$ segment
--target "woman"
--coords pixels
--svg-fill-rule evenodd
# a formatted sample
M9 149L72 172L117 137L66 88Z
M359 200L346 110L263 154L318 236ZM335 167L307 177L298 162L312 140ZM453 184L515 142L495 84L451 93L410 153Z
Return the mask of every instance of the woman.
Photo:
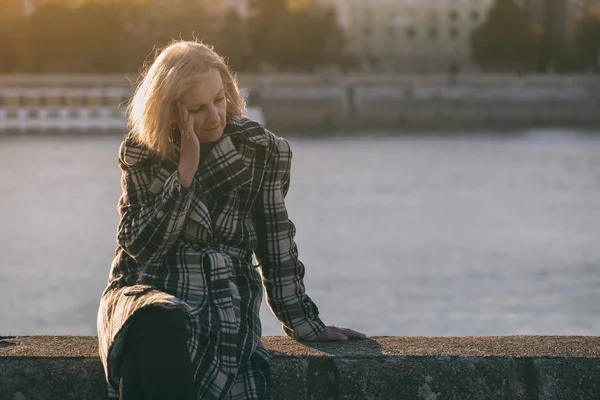
M267 293L267 302L288 335L299 340L344 340L366 336L353 330L324 325L319 318L317 307L305 293L303 281L305 270L298 257L294 241L295 227L288 218L284 198L289 188L291 152L287 141L275 136L257 123L242 116L244 103L235 80L221 57L202 43L178 41L163 49L144 75L128 107L129 131L119 150L119 165L122 171L122 193L119 203L118 249L111 268L108 286L102 295L98 316L99 349L109 387L109 396L124 399L265 399L269 373L269 353L262 343L259 315L263 283ZM260 260L260 273L253 263L253 254Z

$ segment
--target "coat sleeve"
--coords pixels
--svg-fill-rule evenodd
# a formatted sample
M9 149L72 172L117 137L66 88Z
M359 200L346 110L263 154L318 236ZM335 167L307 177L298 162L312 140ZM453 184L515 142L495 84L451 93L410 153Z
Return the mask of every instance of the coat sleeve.
M261 264L261 271L267 294L267 303L282 325L283 330L288 336L302 340L312 340L319 336L325 327L319 316L318 308L306 294L303 280L305 273L304 265L298 258L298 251L294 238L296 231L294 224L289 219L284 200L290 185L291 150L287 141L283 139L278 139L276 150L271 156L263 182L262 194L258 197L256 217L258 240L257 256Z
M186 190L181 185L177 168L163 168L155 163L139 163L134 165L128 164L120 155L119 159L122 191L118 208L120 219L117 234L117 243L143 268L149 265L154 265L162 262L166 254L176 241L182 230L192 201L193 186Z

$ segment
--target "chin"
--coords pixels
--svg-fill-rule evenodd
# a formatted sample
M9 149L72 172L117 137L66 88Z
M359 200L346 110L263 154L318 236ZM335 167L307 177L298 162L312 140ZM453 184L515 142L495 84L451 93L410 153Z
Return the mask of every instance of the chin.
M214 142L220 139L223 133L223 129L221 127L220 129L216 129L213 131L204 131L198 140L202 143L207 143Z

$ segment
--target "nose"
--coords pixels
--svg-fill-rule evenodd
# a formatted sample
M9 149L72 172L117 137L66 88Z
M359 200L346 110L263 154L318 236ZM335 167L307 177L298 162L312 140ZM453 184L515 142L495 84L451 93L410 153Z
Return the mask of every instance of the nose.
M219 124L220 120L220 117L217 108L213 107L214 108L211 108L207 116L206 121L207 125L210 127L214 127L214 126Z

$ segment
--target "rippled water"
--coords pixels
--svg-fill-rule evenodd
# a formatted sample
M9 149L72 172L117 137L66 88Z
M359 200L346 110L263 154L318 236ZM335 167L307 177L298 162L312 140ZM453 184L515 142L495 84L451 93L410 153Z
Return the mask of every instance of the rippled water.
M354 328L371 335L600 334L600 137L566 131L531 131L504 137L479 135L459 137L427 136L393 137L367 135L360 138L290 139L295 154L288 207L298 230L297 242L307 270L306 283L309 294L319 306L325 322ZM113 136L89 137L51 137L36 136L0 138L0 334L45 334L94 335L98 298L105 285L115 245L116 203L120 191L116 155L120 139ZM282 335L277 322L265 306L263 313L264 335Z

